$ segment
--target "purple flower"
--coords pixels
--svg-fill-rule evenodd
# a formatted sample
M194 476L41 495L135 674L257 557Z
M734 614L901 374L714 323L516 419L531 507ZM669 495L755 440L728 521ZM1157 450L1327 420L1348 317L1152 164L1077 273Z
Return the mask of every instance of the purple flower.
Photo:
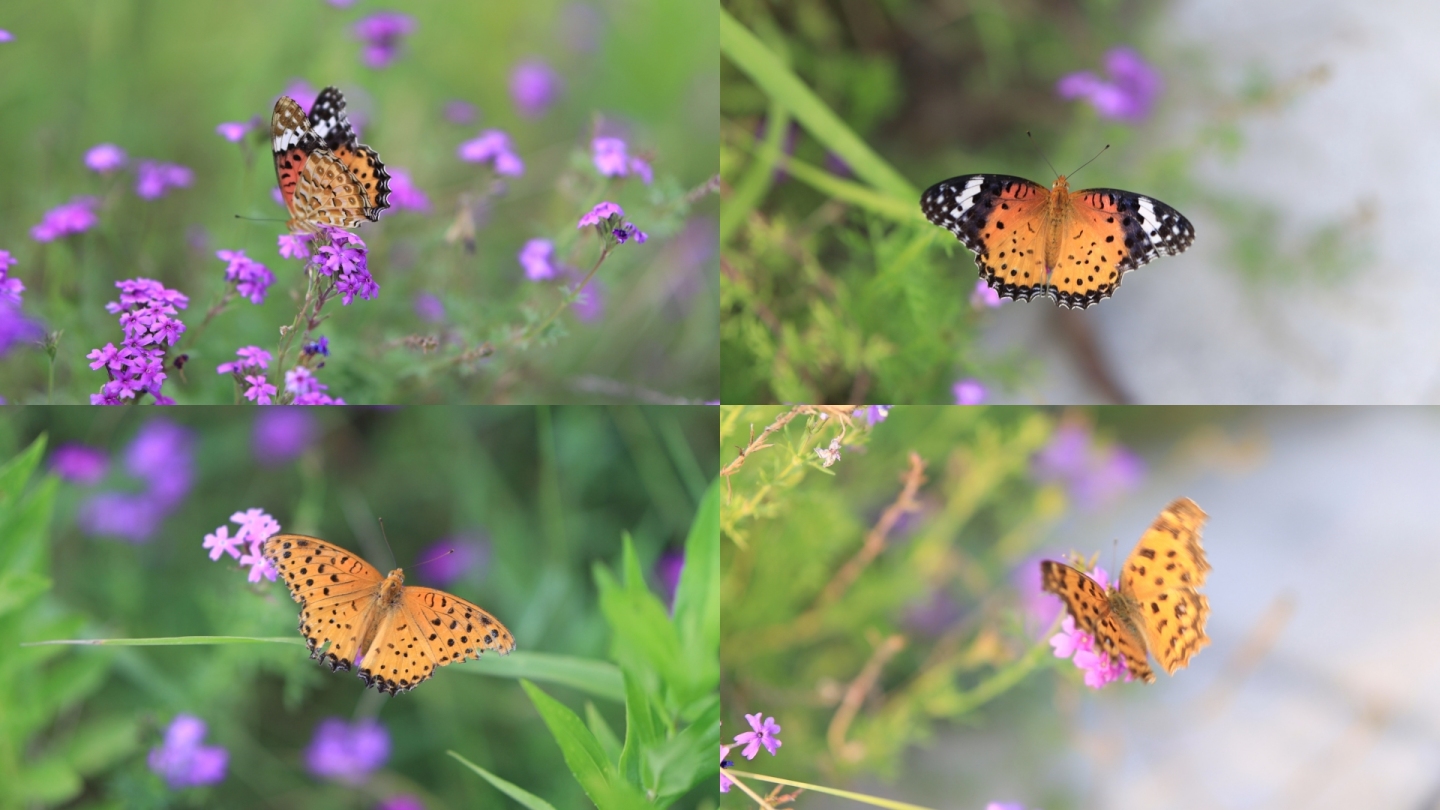
M292 408L272 408L259 410L252 430L252 449L257 461L264 466L276 466L299 457L314 441L317 433L315 421L311 415L301 410Z
M524 172L524 163L514 152L508 135L503 130L484 130L477 138L461 143L457 151L460 159L469 162L483 163L490 162L497 175L506 176L521 176Z
M909 605L906 610L903 619L903 623L915 631L928 636L937 637L941 635L958 621L963 613L962 607L949 593L942 589L934 589L927 595Z
M441 539L425 547L417 556L417 568L423 581L439 587L447 587L457 580L468 575L473 571L478 571L477 576L483 576L491 554L490 541L482 534L463 533Z
M286 390L295 396L291 404L300 405L345 405L344 399L333 398L323 392L329 387L317 381L311 369L306 366L300 365L286 372Z
M685 555L682 549L666 548L657 559L654 568L656 577L664 594L666 603L673 608L673 602L685 561Z
M952 388L956 404L961 405L979 405L986 399L986 388L977 380L968 378L955 383Z
M1103 507L1118 497L1138 487L1145 473L1144 461L1121 445L1104 445L1095 441L1088 425L1081 421L1067 420L1057 428L1050 441L1032 460L1032 473L1038 481L1062 483L1070 494L1083 508L1091 510Z
M1027 810L1021 803L1011 803L989 802L984 810Z
M423 292L416 295L413 302L413 307L417 316L426 321L434 323L443 321L445 317L445 311L443 303L438 297L432 294Z
M308 356L318 355L328 357L330 353L327 336L320 336L316 341L308 342L303 345L302 352Z
M146 423L127 447L124 459L125 471L144 482L144 489L139 493L111 491L99 493L82 503L76 520L82 529L92 535L117 537L132 542L145 542L155 533L160 523L187 495L192 484L193 438L189 430L162 419L155 419Z
M258 508L252 508L242 512L232 513L230 520L240 527L233 538L228 536L228 527L222 525L211 535L206 535L204 547L211 549L211 560L218 560L222 553L229 553L235 556L234 546L239 546L242 552L238 556L240 566L249 567L248 582L257 583L263 578L273 581L277 579L278 573L271 562L262 553L264 541L280 531L281 526L273 517Z
M19 306L7 297L0 297L0 356L6 355L16 343L39 340L44 334L44 326L24 315Z
M123 149L113 144L103 143L95 146L88 150L84 159L85 165L93 171L101 173L108 173L122 168L127 163L127 156Z
M362 58L366 65L374 69L384 68L395 58L401 39L413 33L416 27L414 19L408 15L386 11L373 14L358 21L354 28L355 36L366 44Z
M776 751L783 744L774 736L781 731L781 727L776 724L773 717L767 718L761 723L762 712L751 715L744 715L753 730L735 736L734 741L735 745L745 745L742 755L752 760L757 754L762 744L772 756L776 755Z
M18 306L22 303L22 294L25 289L23 282L18 279L9 277L9 268L14 266L17 262L8 251L0 250L0 301L8 301Z
M221 250L216 252L217 257L228 262L225 272L226 281L234 284L237 291L241 296L247 298L254 304L263 304L268 287L274 282L274 275L263 265L245 256L244 250L236 251Z
M978 279L969 300L974 309L998 308L1004 303L997 291L987 284L984 279Z
M322 230L328 239L328 243L321 246L311 261L320 273L335 279L335 288L343 294L342 305L348 306L357 296L365 300L374 299L378 293L379 286L368 271L368 248L359 237L340 228L322 225Z
M733 762L729 761L727 757L732 746L720 745L720 768L727 769L733 766ZM720 793L728 793L732 785L732 781L722 772L720 778Z
M859 412L860 417L864 419L871 428L886 420L893 406L889 405L872 405L861 408Z
M173 719L166 732L163 746L151 749L148 756L148 765L153 772L163 777L172 790L218 783L224 779L229 753L222 747L200 745L206 733L206 724L194 715L180 714Z
M230 537L229 532L229 527L222 525L213 533L205 535L203 548L210 549L210 557L212 561L218 560L221 555L228 553L235 559L239 559L241 555L239 548L241 541L240 536Z
M276 386L267 382L264 376L256 375L246 375L243 380L250 385L243 393L244 397L261 405L267 405L272 404L274 395L278 392Z
M216 128L217 133L230 142L240 142L250 129L250 122L226 122L218 125Z
M106 369L109 379L98 394L91 395L91 404L117 405L136 400L142 393L150 393L158 404L173 404L173 400L161 394L161 387L167 376L164 372L165 345L175 345L186 326L174 316L188 305L188 297L149 279L138 278L115 282L121 290L120 301L107 303L106 310L117 315L125 337L120 350L109 344L88 354L93 370Z
M94 197L83 196L78 197L47 212L41 222L32 228L30 232L33 239L42 242L49 242L61 237L88 230L96 224L97 217L94 211L100 201Z
M461 100L452 100L445 105L444 112L445 119L453 124L465 125L473 123L478 115L476 107L471 103Z
M314 236L308 233L288 234L278 236L278 245L279 253L282 258L292 258L307 259L311 256L308 243Z
M603 137L592 140L592 160L598 172L604 176L625 176L633 172L642 179L645 184L650 184L653 179L652 169L646 161L637 157L632 157L627 154L627 147L623 139L612 137Z
M328 718L320 723L306 752L306 766L316 776L355 785L363 784L371 772L382 766L388 758L390 743L386 729L373 719L362 719L350 725L340 718Z
M308 113L319 92L303 79L297 79L290 82L283 94L289 96Z
M237 350L238 360L225 363L217 367L217 374L242 374L247 370L263 370L267 369L272 358L271 354L266 350L257 346L246 346Z
M606 201L598 204L580 218L577 228L582 228L588 225L597 225L615 216L624 217L624 211L618 204Z
M50 470L63 479L85 485L94 485L104 477L108 466L108 456L103 450L78 443L67 443L57 448L52 454L50 460Z
M553 261L554 245L550 240L537 238L527 241L518 255L519 262L524 269L527 279L534 281L539 281L554 278L557 274L557 268Z
M157 199L165 194L169 188L188 187L193 181L193 170L181 165L147 161L139 162L137 170L136 194L146 200Z
M1089 633L1076 627L1072 616L1066 615L1062 624L1062 629L1049 640L1056 657L1071 659L1076 666L1085 672L1084 680L1087 686L1097 689L1122 678L1127 682L1133 679L1125 665L1124 656L1111 660L1108 654L1094 650L1094 639ZM1108 574L1097 566L1089 575L1103 588L1109 588Z
M1066 75L1057 82L1056 92L1064 99L1084 98L1093 106L1101 117L1137 124L1147 117L1164 84L1159 73L1130 48L1120 47L1110 50L1105 57L1106 71L1111 79L1107 81L1090 72L1079 72Z
M1012 571L1011 583L1016 589L1019 595L1025 626L1035 635L1047 631L1056 617L1063 609L1063 605L1058 597L1043 590L1041 580L1040 563L1044 558L1036 556L1027 558Z
M376 810L426 810L420 799L414 796L402 794L390 797L377 806Z
M390 195L389 200L393 210L414 210L421 213L428 212L430 205L428 198L423 192L412 184L411 179L407 171L394 167L387 167L390 177Z
M0 42L7 42L13 40L13 34L6 30L0 28Z
M334 7L341 8L347 8L353 5L355 0L327 0L328 3Z
M580 321L586 323L592 323L603 317L605 300L606 285L598 278L592 278L571 305L572 310ZM583 273L575 268L570 274L577 286L583 279ZM577 291L572 287L572 293Z
M512 70L509 85L510 94L521 116L532 118L542 115L559 95L562 83L559 75L544 62L537 59L530 59L519 62Z

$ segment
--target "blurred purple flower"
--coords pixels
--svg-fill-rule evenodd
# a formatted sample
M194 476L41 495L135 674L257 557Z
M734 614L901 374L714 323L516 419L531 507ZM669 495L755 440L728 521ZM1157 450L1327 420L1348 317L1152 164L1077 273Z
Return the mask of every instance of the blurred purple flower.
M423 192L412 184L409 172L396 167L387 167L390 177L390 186L391 192L389 200L393 209L397 211L408 209L423 213L428 212L430 205L428 198Z
M462 143L458 148L458 155L463 161L481 163L490 162L497 175L506 176L521 176L524 172L524 163L513 151L509 137L504 131L491 129L484 131L476 138Z
M192 485L193 437L189 430L163 419L153 419L142 426L125 450L124 465L128 473L144 482L144 489L140 493L111 491L96 494L82 503L76 518L80 526L87 534L115 537L135 543L147 542L158 528L160 523L183 499Z
M613 216L624 216L623 209L617 204L606 201L598 204L580 218L577 228L582 228L588 225L597 225Z
M465 125L473 123L479 114L476 108L472 103L461 100L452 100L445 105L444 112L445 119L453 124Z
M206 733L206 724L194 715L180 714L173 719L166 732L163 746L151 749L147 759L150 770L163 777L171 789L175 790L217 783L224 780L229 753L222 747L200 745Z
M229 142L240 142L250 129L250 122L226 122L217 125L216 131Z
M390 745L389 736L385 728L373 719L361 719L350 725L340 718L328 718L320 723L306 752L306 766L316 776L355 785L363 784L371 772L383 765L388 758Z
M146 160L139 163L137 167L137 178L135 193L143 199L152 200L162 197L169 188L188 187L193 181L193 173L191 169L177 164L169 164Z
M348 8L354 4L355 0L327 0L328 3L334 7L341 8Z
M217 366L217 373L242 375L248 370L267 370L272 357L267 350L257 346L246 346L237 350L238 360L225 363Z
M527 278L532 281L539 281L554 278L557 274L557 268L553 260L554 248L553 241L538 238L527 241L518 255L519 262L524 269Z
M626 176L632 172L639 176L645 184L649 185L654 180L651 166L641 158L628 156L626 141L615 137L600 137L592 140L592 160L598 172L603 176Z
M384 11L373 14L360 20L355 24L354 31L356 37L366 44L362 58L366 65L374 69L384 68L395 58L401 39L413 33L416 27L414 19L408 15L395 12Z
M1027 810L1021 803L1011 803L989 802L984 810Z
M903 620L905 625L915 631L931 637L938 637L955 624L963 614L962 606L944 589L934 589L927 596L912 603L906 609Z
M279 253L282 258L292 258L307 259L311 256L308 244L312 239L314 235L307 233L283 234L278 237L278 245Z
M593 323L604 316L606 285L598 278L591 278L578 297L571 305L572 310L580 321L584 323ZM569 274L574 281L572 293L582 280L584 275L579 269L574 269Z
M335 278L335 289L343 294L342 305L349 306L356 296L368 300L377 297L379 286L368 271L368 248L358 236L339 228L322 225L322 231L327 236L328 244L321 245L311 261L321 274Z
M443 302L433 294L423 292L417 294L414 299L413 306L416 315L423 320L430 322L442 322L445 317L445 310Z
M1117 444L1103 445L1095 441L1088 424L1077 420L1066 420L1057 428L1050 441L1032 460L1032 473L1038 481L1062 483L1082 508L1091 510L1103 507L1121 495L1138 487L1144 476L1145 468L1144 461L1126 448Z
M244 250L235 251L221 250L216 254L219 259L228 262L225 272L226 281L234 284L237 292L243 297L247 298L254 304L262 304L269 286L275 281L274 275L263 265L245 256Z
M20 306L8 297L0 297L0 356L6 355L15 344L30 341L37 341L44 336L44 326L25 315L21 310Z
M81 196L48 211L40 223L32 228L30 232L33 239L42 242L49 242L61 237L87 230L94 226L98 220L94 210L100 204L96 197Z
M477 570L477 576L482 576L490 558L491 550L490 542L482 535L463 533L441 539L422 549L416 558L421 580L439 587L445 587Z
M999 308L1003 303L997 291L987 284L984 279L977 279L976 285L969 299L973 309Z
M308 113L318 95L318 91L303 79L296 79L291 82L284 91L284 95L288 96L297 102Z
M978 380L967 378L954 383L952 389L956 404L961 405L978 405L984 401L987 393L985 387Z
M324 336L319 336L317 340L305 344L302 348L303 353L308 356L319 355L328 357L330 353L328 341L328 337Z
M425 806L420 799L414 796L401 794L389 797L377 806L376 810L425 810Z
M1105 64L1110 80L1105 80L1090 72L1079 72L1066 75L1057 82L1056 91L1064 99L1084 98L1093 106L1101 117L1137 124L1147 118L1164 85L1159 73L1141 58L1137 52L1127 47L1119 47L1108 51L1105 57Z
M893 406L889 405L872 405L863 407L859 411L860 418L864 419L869 426L873 427L886 420Z
M52 454L50 460L50 471L66 480L85 485L94 485L104 477L108 466L108 456L103 450L78 443L67 443L57 448Z
M0 42L8 42L13 40L14 38L12 33L4 29L0 29Z
M682 549L666 548L657 559L655 565L655 575L661 587L666 602L672 609L676 592L685 561L685 556Z
M733 766L733 763L727 759L729 752L733 746L723 745L720 746L720 767L727 769ZM720 793L728 793L732 785L731 780L722 772L720 776Z
M742 755L749 759L753 759L758 753L759 748L763 745L772 756L776 755L777 750L783 743L775 736L782 731L781 727L776 724L773 717L765 718L762 725L761 721L762 713L744 715L751 726L752 731L736 735L733 741L735 745L745 745Z
M832 174L844 178L850 178L854 177L853 171L847 162L846 162L835 153L827 151L825 157L823 165Z
M113 144L103 143L95 146L88 150L84 159L85 165L92 170L101 173L108 173L122 168L127 163L127 156L123 149Z
M1034 556L1022 561L1012 572L1011 582L1019 594L1024 624L1034 635L1046 632L1063 608L1063 604L1058 597L1042 590L1040 563L1046 557Z
M559 95L562 83L559 75L544 62L538 59L529 59L520 62L512 69L509 86L511 96L521 116L533 118L542 115Z

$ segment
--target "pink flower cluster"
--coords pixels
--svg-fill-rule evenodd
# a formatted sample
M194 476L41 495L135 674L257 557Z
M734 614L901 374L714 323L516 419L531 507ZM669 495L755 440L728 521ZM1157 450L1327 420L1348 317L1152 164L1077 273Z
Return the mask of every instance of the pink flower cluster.
M164 370L165 347L175 345L186 327L175 315L188 305L188 297L153 280L139 278L115 282L121 290L120 301L106 304L107 311L118 315L125 337L119 349L111 343L88 354L92 370L106 369L110 379L97 394L91 396L91 405L117 405L135 401L146 392L152 394L157 404L174 404L174 400L161 394L161 387L167 376Z
M620 138L602 137L592 140L592 160L597 170L604 176L626 176L632 173L641 178L647 186L653 182L653 173L649 163L640 158L628 155L626 143Z
M232 514L230 520L240 526L235 535L230 535L228 526L223 525L204 537L203 548L210 550L210 558L217 561L224 553L239 560L239 564L250 568L248 582L257 583L263 577L275 582L278 573L271 563L261 554L264 541L280 531L281 526L274 518L258 508L252 508L245 511Z
M524 172L524 162L515 154L508 135L503 130L485 130L475 139L462 143L458 148L458 155L463 161L479 163L491 163L496 174L502 176L521 176Z
M319 247L311 262L322 274L335 279L335 289L343 294L342 305L350 305L356 296L366 300L375 298L378 293L379 286L368 271L368 249L364 242L357 236L341 228L326 226L321 228L329 243Z
M257 346L246 346L237 350L238 360L225 363L217 367L217 374L232 374L238 384L248 386L243 395L247 399L261 405L273 404L273 399L277 391L275 386L267 382L265 372L272 358L269 352Z
M1133 679L1129 672L1123 655L1112 661L1107 653L1094 649L1094 638L1088 633L1076 627L1073 618L1067 614L1063 622L1061 631L1049 640L1056 657L1071 659L1075 665L1085 673L1083 682L1096 690L1122 678L1127 682ZM1108 588L1109 582L1107 572L1097 566L1089 575L1103 588Z

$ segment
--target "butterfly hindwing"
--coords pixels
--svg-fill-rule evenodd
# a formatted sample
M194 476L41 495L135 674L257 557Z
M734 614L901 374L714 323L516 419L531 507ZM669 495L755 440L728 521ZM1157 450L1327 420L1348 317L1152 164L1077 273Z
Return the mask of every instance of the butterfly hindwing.
M1036 295L1046 294L1045 241L1046 215L1052 192L1037 184L1015 176L977 174L955 177L932 186L921 198L922 210L930 221L949 230L973 252L981 276L1001 297L1028 301Z
M1136 636L1114 613L1111 607L1111 595L1090 577L1077 569L1056 561L1046 560L1041 562L1042 589L1060 597L1077 628L1091 635L1099 651L1109 654L1111 660L1123 660L1131 676L1148 683L1156 679L1148 662L1144 641Z
M378 155L372 148L360 143L345 111L346 101L340 90L332 85L320 92L309 113L309 124L321 142L353 175L363 198L363 214L372 221L378 221L380 212L389 207L389 175Z
M325 658L334 669L349 669L379 592L382 577L378 570L350 552L313 537L280 534L267 539L262 547L262 553L276 568L295 601L301 604L299 627L313 658L319 657L323 645L330 642Z
M1143 535L1127 559L1120 578L1120 592L1136 603L1149 649L1169 675L1187 665L1190 658L1210 642L1204 628L1209 612L1208 599L1196 590L1203 584L1210 570L1201 542L1201 531L1207 516L1191 499L1180 498L1168 505Z

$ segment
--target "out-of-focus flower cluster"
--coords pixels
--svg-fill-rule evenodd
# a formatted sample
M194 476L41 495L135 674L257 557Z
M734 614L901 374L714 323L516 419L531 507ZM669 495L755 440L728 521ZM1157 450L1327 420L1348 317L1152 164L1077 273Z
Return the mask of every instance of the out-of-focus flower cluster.
M1145 466L1141 458L1121 445L1097 441L1088 423L1079 419L1065 419L1057 428L1050 441L1033 459L1032 472L1038 481L1062 484L1070 495L1084 509L1094 510L1109 504L1121 495L1137 488L1144 476Z
M141 491L107 491L95 494L83 502L78 510L77 523L88 534L118 538L134 543L146 542L153 537L163 519L175 509L189 492L193 478L194 439L189 430L164 419L152 419L142 427L125 451L124 466L127 473L143 482ZM62 457L58 452L51 465L63 465L64 475L72 480L98 479L103 473L103 459L95 459L95 453L75 449Z

